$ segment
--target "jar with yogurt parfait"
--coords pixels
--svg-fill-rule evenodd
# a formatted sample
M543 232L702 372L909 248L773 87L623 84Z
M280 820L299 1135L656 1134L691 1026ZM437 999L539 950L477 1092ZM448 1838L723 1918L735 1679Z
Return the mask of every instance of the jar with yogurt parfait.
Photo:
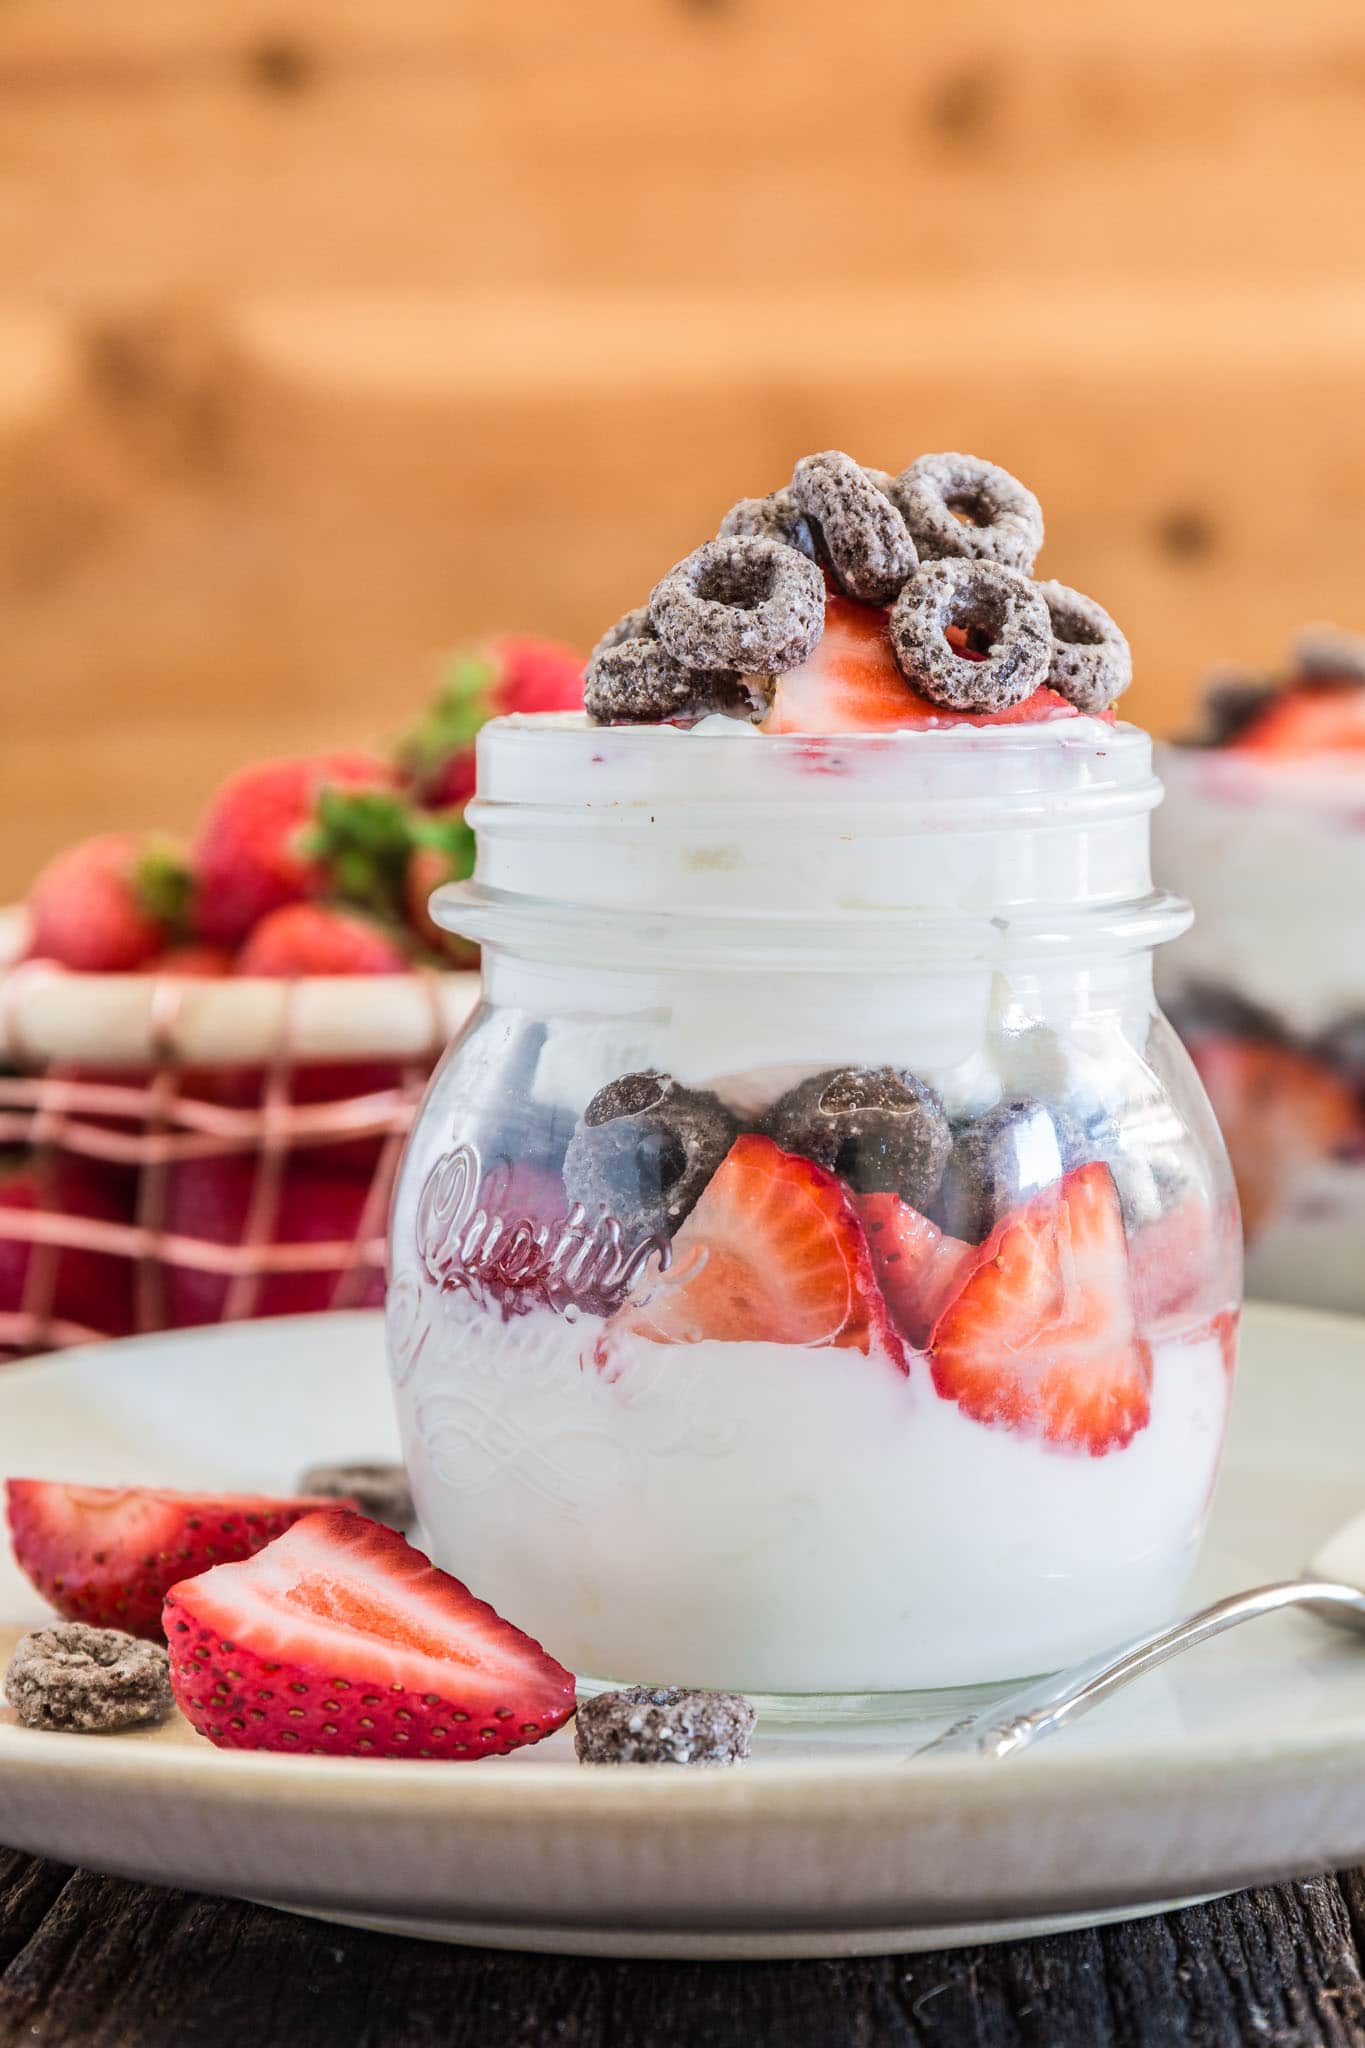
M1065 694L1071 657L1047 636L1019 681L998 678L1038 585L991 560L939 623L959 703L947 706L898 643L897 622L942 558L920 545L895 602L849 595L829 509L820 536L820 629L785 671L726 668L652 641L663 602L621 638L669 716L611 721L591 662L585 715L498 720L480 736L477 877L437 895L436 915L484 947L484 1001L439 1071L409 1148L393 1218L389 1347L407 1461L431 1551L590 1680L735 1689L819 1712L894 1709L899 1697L989 1685L1057 1666L1156 1622L1178 1602L1214 1485L1230 1395L1241 1279L1236 1201L1218 1134L1190 1062L1153 1003L1151 949L1189 921L1184 903L1151 888L1147 821L1159 796L1146 735ZM762 564L711 584L701 602L752 614L762 603Z
M1169 794L1157 824L1153 852L1159 878L1199 893L1201 921L1163 960L1162 992L1218 1113L1239 1188L1246 1238L1248 1291L1263 1297L1344 1311L1365 1312L1365 641L1319 627L1302 634L1281 674L1223 679L1209 694L1205 728L1196 740L1164 748L1160 770Z

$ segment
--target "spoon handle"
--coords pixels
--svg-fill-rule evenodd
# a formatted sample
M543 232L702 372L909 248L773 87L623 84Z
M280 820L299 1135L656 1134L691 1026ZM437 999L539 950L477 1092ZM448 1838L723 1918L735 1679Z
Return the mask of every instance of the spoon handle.
M1011 1693L957 1723L912 1755L970 1754L999 1758L1015 1755L1042 1738L1074 1722L1131 1681L1181 1653L1251 1619L1297 1605L1312 1605L1327 1611L1322 1617L1365 1628L1365 1591L1337 1582L1295 1579L1235 1594L1163 1628Z

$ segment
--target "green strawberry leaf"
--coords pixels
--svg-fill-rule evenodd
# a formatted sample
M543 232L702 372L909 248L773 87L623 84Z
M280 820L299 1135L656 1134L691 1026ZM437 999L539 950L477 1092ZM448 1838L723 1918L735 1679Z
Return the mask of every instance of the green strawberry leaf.
M132 886L137 899L144 910L162 925L168 939L187 937L193 882L189 864L181 848L173 840L157 838L148 841L138 856L132 871Z

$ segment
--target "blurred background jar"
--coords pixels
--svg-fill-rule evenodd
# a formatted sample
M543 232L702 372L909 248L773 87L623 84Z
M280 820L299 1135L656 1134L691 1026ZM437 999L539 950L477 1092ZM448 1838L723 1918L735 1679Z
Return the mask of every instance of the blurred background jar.
M1198 741L1161 750L1167 801L1154 820L1154 865L1165 885L1197 894L1199 920L1161 961L1161 990L1218 1113L1237 1177L1246 1237L1248 1290L1263 1297L1345 1310L1365 1310L1365 643L1322 627L1302 634L1280 672L1219 676L1210 689Z

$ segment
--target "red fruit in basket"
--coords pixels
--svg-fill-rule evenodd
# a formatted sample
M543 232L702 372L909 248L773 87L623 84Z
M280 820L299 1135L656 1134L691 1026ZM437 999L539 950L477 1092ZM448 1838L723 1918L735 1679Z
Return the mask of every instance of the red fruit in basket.
M1229 742L1227 751L1292 759L1308 759L1365 751L1365 688L1322 688L1291 689L1278 695Z
M1150 1357L1136 1330L1125 1233L1117 1192L1108 1167L1097 1163L1079 1167L1005 1217L977 1253L977 1263L931 1333L930 1360L936 1391L978 1422L1042 1434L1049 1442L1088 1451L1094 1457L1124 1446L1149 1422Z
M864 1230L847 1189L832 1173L756 1134L738 1138L673 1241L669 1266L661 1271L653 1262L635 1294L611 1319L598 1350L598 1363L610 1371L613 1338L629 1335L667 1344L705 1341L760 1342L884 1351L903 1367L904 1357L878 1288Z
M163 1605L169 1588L187 1575L252 1556L302 1516L338 1506L335 1500L318 1497L279 1498L253 1495L200 1495L153 1488L92 1486L52 1480L13 1478L6 1481L6 1505L16 1560L41 1595L65 1618L159 1640Z
M1307 1168L1348 1147L1359 1136L1359 1110L1349 1083L1305 1052L1277 1044L1214 1034L1193 1034L1188 1046L1222 1129L1237 1183L1245 1229L1249 1242L1272 1219L1293 1180Z
M937 1318L968 1275L978 1256L978 1247L948 1234L893 1193L877 1192L856 1197L856 1205L865 1230L876 1276L896 1325L918 1349L923 1347Z
M962 714L941 708L908 684L894 661L885 610L837 596L827 598L824 634L806 663L778 677L775 698L761 729L774 734L826 735L923 729L963 724L1015 724L1077 716L1074 707L1046 686L1006 712ZM969 659L972 653L965 646L960 651Z
M357 912L327 904L299 903L269 913L253 930L236 958L236 972L241 975L286 978L306 976L391 974L409 971L412 962L395 937L376 921Z
M255 1317L315 1312L336 1306L352 1247L361 1231L370 1190L369 1177L327 1170L325 1153L316 1153L308 1166L292 1164L285 1171L274 1216L262 1222L262 1240L273 1245L337 1247L322 1268L291 1272L262 1272L245 1312ZM259 1165L253 1157L235 1156L180 1161L169 1172L163 1227L168 1234L209 1246L240 1246L247 1235ZM164 1277L166 1318L173 1328L221 1321L229 1301L233 1276L194 1265L171 1247ZM383 1300L383 1269L367 1261L343 1294L345 1306L376 1306ZM383 1210L373 1228L382 1237Z
M323 793L329 790L391 790L393 777L385 762L365 753L338 753L268 761L242 770L226 782L211 801L194 843L195 923L199 935L209 942L236 947L263 917L286 904L312 899L328 893L333 882L326 859L311 842Z
M125 972L137 970L165 948L169 937L183 926L189 903L190 882L186 861L174 843L156 835L111 832L88 839L62 852L43 869L30 889L28 955L87 972Z
M133 1328L130 1260L113 1252L69 1246L45 1247L7 1232L7 1211L11 1216L10 1231L26 1217L42 1211L103 1223L126 1223L130 1221L108 1180L67 1156L18 1155L0 1164L0 1319L35 1309L57 1323L66 1323L93 1336L123 1336ZM35 1253L42 1262L33 1294L29 1293L30 1263ZM0 1347L11 1341L27 1344L29 1338L21 1333L11 1340L0 1326Z
M334 1755L462 1761L504 1753L540 1740L567 1721L575 1709L574 1677L541 1647L389 1528L345 1512L310 1515L246 1563L222 1565L173 1586L165 1603L164 1620L176 1701L196 1730L220 1747Z
M167 949L145 962L141 971L148 974L164 975L170 978L223 978L234 971L234 957L226 949L207 945L187 943Z
M440 809L462 805L475 791L475 737L489 719L501 715L581 710L583 692L583 656L561 643L525 635L507 635L454 657L442 677L436 697L426 713L401 739L396 754L401 777L423 803Z

